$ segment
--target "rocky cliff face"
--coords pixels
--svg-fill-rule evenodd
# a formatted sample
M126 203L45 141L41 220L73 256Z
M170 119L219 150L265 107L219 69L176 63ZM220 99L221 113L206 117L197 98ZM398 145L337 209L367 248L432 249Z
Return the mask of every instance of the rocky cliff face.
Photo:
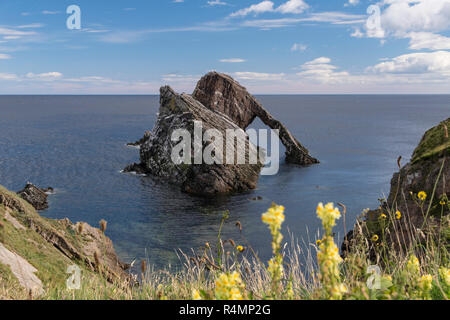
M28 202L37 210L44 210L48 208L48 203L47 199L48 197L47 192L52 192L53 190L52 188L42 189L37 187L31 183L27 183L25 187L20 191L16 192L20 197Z
M388 244L397 249L401 246L407 246L418 239L413 239L411 235L434 232L433 228L442 224L442 219L450 214L450 189L450 166L448 162L448 157L450 153L450 140L448 136L448 129L450 122L449 118L426 132L412 155L411 161L401 168L399 172L392 176L390 192L388 198L382 202L379 209L368 211L365 222L368 239L373 234L386 234ZM422 200L417 197L420 192L426 192L426 199ZM348 236L350 250L351 248L351 240L354 234L352 230ZM389 224L389 230L381 231L385 224ZM402 214L399 220L395 215L398 210ZM342 248L343 252L347 251L345 240ZM381 215L393 215L382 220Z
M417 194L422 191L427 192L427 198L424 209L429 212L429 217L440 218L441 210L443 207L445 215L449 213L448 200L450 196L449 190L450 182L450 166L448 162L448 157L450 153L450 140L448 137L448 128L450 125L450 118L449 118L426 132L412 155L411 162L402 167L400 171L393 176L391 183L391 188L387 203L392 208L396 208L400 211L408 214L413 224L419 226L423 223L424 219L421 208L417 204ZM442 201L447 203L446 207L441 205Z
M300 144L282 124L271 116L253 96L248 93L246 89L229 76L220 73L212 72L203 77L199 82L192 96L185 94L178 95L169 87L161 87L160 110L158 120L152 132L146 134L140 145L140 157L141 163L128 166L124 171L129 172L145 173L160 177L170 182L181 186L182 190L189 193L200 195L210 195L240 192L256 188L259 175L264 161L261 153L258 148L249 142L245 130L257 116L272 129L278 129L280 138L286 147L286 158L288 162L304 165L318 163L317 159L310 156L308 150ZM215 140L199 142L192 141L192 153L187 156L192 164L175 164L171 158L173 148L177 145L177 141L172 141L172 133L177 129L184 129L194 138L195 122L202 122L201 134L205 134L212 129L216 130L225 138L228 130L234 130L239 133L239 138L245 140L245 152L234 139L225 139L222 146ZM244 164L236 159L233 163L222 164L193 163L199 152L194 151L200 146L200 154L207 148L223 149L222 163L233 150L246 155ZM255 158L259 161L248 161Z
M77 265L82 271L84 281L106 279L112 283L119 282L127 283L132 281L130 276L125 270L129 267L118 259L111 240L100 230L82 222L74 224L67 219L61 220L54 220L41 217L31 205L16 194L7 190L0 186L0 284L8 278L10 272L26 292L30 291L35 297L50 290L56 286L64 288L68 277L67 268L72 265ZM11 291L20 290L15 286ZM0 298L2 293L2 286L0 285Z

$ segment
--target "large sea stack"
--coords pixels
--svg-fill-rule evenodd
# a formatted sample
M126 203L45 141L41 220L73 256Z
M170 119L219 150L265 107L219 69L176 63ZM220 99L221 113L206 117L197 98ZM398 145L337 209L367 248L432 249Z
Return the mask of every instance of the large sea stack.
M263 166L264 158L264 152L250 142L245 130L257 116L272 129L278 129L280 138L286 148L286 162L302 165L311 165L319 161L310 156L308 150L299 143L291 134L285 126L271 116L253 96L248 93L246 89L229 76L215 72L210 72L201 79L192 95L175 93L169 86L162 87L160 91L160 108L157 122L152 132L148 132L144 138L140 140L140 163L131 165L125 168L125 172L133 171L153 175L180 186L187 193L207 196L247 191L256 188L260 172ZM207 148L211 149L212 145L216 149L222 149L224 161L231 152L245 154L245 163L238 162L236 156L234 163L219 164L195 163L194 159L198 156L198 149L202 152ZM172 141L172 133L178 129L182 129L190 133L192 138L190 155L183 155L191 160L191 164L182 163L177 165L172 159L173 148L179 145L180 141ZM223 145L214 139L204 139L199 142L194 139L195 123L201 123L201 133L206 136L212 128L224 136ZM238 140L225 138L229 129L236 131ZM239 142L245 140L245 151Z

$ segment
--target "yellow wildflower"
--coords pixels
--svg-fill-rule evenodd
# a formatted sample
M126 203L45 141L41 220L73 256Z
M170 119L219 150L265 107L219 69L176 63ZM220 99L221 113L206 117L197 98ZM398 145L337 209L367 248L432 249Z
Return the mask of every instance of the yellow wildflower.
M396 219L399 220L401 219L402 215L400 211L396 211L396 212L395 216L396 214Z
M270 274L272 279L281 279L284 273L284 269L281 261L275 257L268 261L268 267L267 269Z
M223 273L217 278L215 283L216 285L215 291L215 295L218 300L243 300L242 296L241 291L244 287L239 273L236 271L230 274L228 273Z
M415 273L419 273L420 269L420 264L418 259L415 255L411 255L407 263L407 268L410 272Z
M441 267L439 270L439 273L443 282L447 285L450 286L450 269L449 269L445 267Z
M268 271L271 277L272 283L272 290L275 294L279 289L279 285L284 272L283 267L283 257L281 253L281 245L283 238L281 231L281 226L285 219L284 213L285 207L274 204L267 212L262 215L262 221L268 225L271 232L272 238L272 246L274 257L269 262Z
M387 217L384 213L380 215L380 219L385 220Z
M347 293L348 291L348 289L346 285L344 284L338 284L331 289L331 299L335 300L339 300L342 299L343 294Z
M193 300L202 300L202 298L198 290L194 289L192 293Z
M236 251L243 252L245 251L245 248L243 246L239 245L239 247L238 245L236 249L238 250Z
M441 200L440 203L441 206L444 206L446 204L445 200Z
M285 208L283 206L273 205L267 212L262 215L262 221L270 226L272 226L276 228L281 228L281 224L284 222L285 218L284 212Z
M335 208L333 203L329 203L324 206L323 203L319 203L319 204L316 210L317 215L322 221L322 223L324 227L327 232L331 230L336 224L336 219L340 219L341 215L341 214L338 208Z
M372 236L372 240L373 242L377 242L379 240L379 236L376 234Z
M421 201L425 201L427 197L427 196L426 192L422 191L418 193L418 197Z
M427 275L423 275L419 280L419 286L423 291L427 291L431 290L432 286L432 276L428 274Z

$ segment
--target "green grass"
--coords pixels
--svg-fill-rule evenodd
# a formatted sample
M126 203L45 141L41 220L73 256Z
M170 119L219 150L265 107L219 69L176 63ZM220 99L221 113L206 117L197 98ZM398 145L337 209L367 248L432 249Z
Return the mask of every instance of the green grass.
M450 149L450 139L444 137L444 125L446 125L449 131L450 127L450 118L441 123L441 124L427 131L418 146L415 150L412 157L412 163L415 163L421 160L427 159L441 153L442 151Z

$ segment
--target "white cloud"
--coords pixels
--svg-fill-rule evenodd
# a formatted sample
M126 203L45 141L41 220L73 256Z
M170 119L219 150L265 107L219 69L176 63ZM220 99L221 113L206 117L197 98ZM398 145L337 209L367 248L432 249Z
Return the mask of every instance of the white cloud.
M303 65L314 65L323 64L327 64L331 62L331 59L327 57L320 57L306 63Z
M52 72L36 74L30 72L26 74L26 78L31 79L41 80L46 81L50 81L58 79L63 77L63 74L59 72Z
M231 17L246 16L250 14L256 15L267 12L278 12L284 14L298 14L304 12L309 6L302 0L289 0L276 8L273 8L275 4L271 1L263 1L257 4L251 5L250 7L239 10L235 12L230 15Z
M242 80L246 80L267 81L272 81L277 80L275 81L283 80L287 74L283 73L269 73L249 72L236 72L232 74L237 78Z
M41 28L45 26L44 24L38 23L32 23L34 24L22 25L16 27L20 29L35 28Z
M357 29L354 29L354 32L350 35L353 37L360 38L364 37L364 33L362 32L361 31L359 28L355 28Z
M249 14L255 14L255 15L266 12L270 12L274 11L274 3L271 1L262 1L262 2L250 6L250 7L242 9L238 11L231 14L230 16L233 17L241 16L245 16Z
M18 76L14 74L4 73L0 73L0 80L6 81L17 80L18 78Z
M11 56L7 54L0 54L0 60L12 59L11 58Z
M396 57L387 61L382 62L372 67L368 68L368 70L378 73L391 73L420 74L435 74L450 77L450 52L446 51L437 51L435 52L427 52L407 54Z
M437 33L450 29L450 0L382 0L377 4L381 10L380 21L380 25L375 28L368 28L366 24L364 33L358 29L351 35L354 37L363 37L363 35L374 38L384 38L389 37L410 39L410 49L416 50L425 49L437 50L449 48L449 39L446 37ZM372 15L376 12L369 12Z
M348 0L348 2L343 6L355 6L359 4L359 0Z
M60 11L53 11L46 10L42 11L42 14L47 15L55 15L61 13Z
M450 38L441 35L428 32L412 32L407 34L407 37L410 38L410 49L415 50L426 49L437 50L441 50L450 49Z
M6 40L14 40L19 39L22 37L20 36L4 36L3 39Z
M310 6L307 4L302 0L290 0L280 6L275 10L284 14L290 13L293 14L298 14L303 12Z
M35 35L36 33L37 32L31 31L22 31L9 28L0 27L0 35L15 36L20 36Z
M450 0L384 0L382 4L387 6L383 12L381 18L382 28L393 33L421 32L425 31L436 32L445 30L450 27Z
M316 82L323 83L339 83L348 82L350 77L349 73L344 71L340 72L335 71L337 67L331 64L331 59L327 57L320 57L305 63L300 67L303 71L297 73L297 75L305 79Z
M355 24L360 24L364 22L365 16L361 15L349 14L341 12L322 12L318 13L312 13L305 17L299 18L290 18L268 19L264 19L248 20L244 22L240 25L246 27L269 28L280 28L298 24L303 23L317 22L322 23L329 23L338 25Z
M162 80L169 83L177 83L184 82L182 83L191 82L189 83L197 82L200 78L202 76L196 75L186 75L171 73L172 74L168 74L162 75Z
M246 62L246 60L239 58L232 58L230 59L223 59L219 60L219 62L226 63L241 63Z

